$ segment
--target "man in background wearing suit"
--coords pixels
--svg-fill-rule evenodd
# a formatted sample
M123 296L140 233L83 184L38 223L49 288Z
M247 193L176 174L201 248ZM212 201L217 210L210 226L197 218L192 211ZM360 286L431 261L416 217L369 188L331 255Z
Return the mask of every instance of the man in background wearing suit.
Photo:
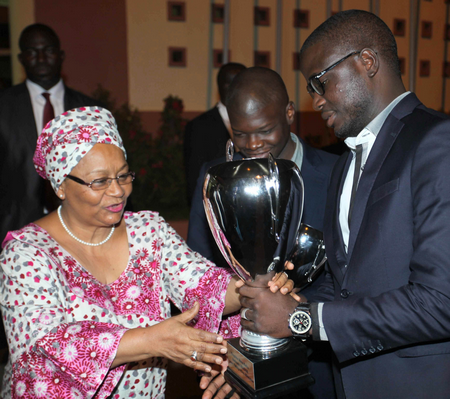
M244 65L237 63L227 63L220 68L217 77L217 81L220 100L216 106L187 123L185 130L184 145L184 155L187 187L188 203L191 204L198 176L202 165L206 162L216 159L225 155L226 144L231 135L231 130L225 102L230 84L236 75L241 71L245 69Z
M395 38L384 22L375 15L365 11L349 10L334 15L317 28L306 40L301 50L300 69L308 84L314 107L351 149L350 154L342 156L334 169L329 189L324 226L325 245L329 263L324 282L316 296L307 297L309 303L300 304L291 297L271 293L267 295L264 290L246 285L240 290L242 306L250 308L246 313L251 321L242 321L245 328L267 334L277 337L291 336L310 337L316 341L329 341L335 356L335 380L339 398L357 399L412 398L446 399L450 397L450 200L450 121L448 116L425 107L414 94L406 91L401 78ZM296 328L294 323L301 316L302 328Z
M32 161L38 136L47 122L68 109L83 106L101 105L98 102L65 86L61 78L61 70L65 55L57 35L49 26L34 23L23 30L19 40L20 53L18 57L25 70L27 78L24 83L14 86L0 93L0 241L2 241L8 231L17 229L43 216L45 207L49 212L55 206L54 193L46 189L44 181L36 172Z
M227 107L233 132L233 141L240 150L234 159L251 158L266 158L271 154L276 158L286 159L294 161L301 171L305 188L304 208L302 222L322 231L329 178L337 156L308 146L301 138L290 132L290 125L294 122L295 108L294 103L289 98L285 85L279 74L269 68L253 67L242 71L231 83L227 100ZM226 160L222 158L203 165L196 188L191 209L187 243L193 249L217 264L222 265L226 263L218 250L208 226L202 201L202 185L205 172L210 167ZM301 394L303 398L330 399L335 397L331 367L331 353L327 344L318 343L311 358L310 370L317 383ZM321 280L320 275L317 281L306 288L305 292L314 293Z

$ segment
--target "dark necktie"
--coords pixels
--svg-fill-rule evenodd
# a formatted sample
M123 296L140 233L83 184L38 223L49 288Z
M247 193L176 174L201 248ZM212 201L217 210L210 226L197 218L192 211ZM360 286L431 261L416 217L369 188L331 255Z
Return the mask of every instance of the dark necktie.
M41 95L45 98L46 102L44 106L43 117L43 124L42 128L46 128L45 127L50 120L54 119L55 115L54 114L54 109L50 101L50 93L45 92Z
M354 203L354 199L356 194L357 189L359 180L362 161L362 156L363 146L361 145L357 145L356 148L356 152L355 167L354 172L352 189L349 209L348 216L348 221L349 227L350 229L350 224L352 211Z

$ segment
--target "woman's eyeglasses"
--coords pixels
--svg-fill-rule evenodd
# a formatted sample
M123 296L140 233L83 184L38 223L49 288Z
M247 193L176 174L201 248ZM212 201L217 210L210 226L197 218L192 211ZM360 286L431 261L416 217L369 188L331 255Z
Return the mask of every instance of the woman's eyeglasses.
M105 190L110 187L113 180L117 180L119 185L126 185L131 183L135 178L135 172L129 172L119 176L115 178L108 178L96 179L88 183L79 178L74 176L68 175L66 177L73 181L83 185L85 185L95 191Z

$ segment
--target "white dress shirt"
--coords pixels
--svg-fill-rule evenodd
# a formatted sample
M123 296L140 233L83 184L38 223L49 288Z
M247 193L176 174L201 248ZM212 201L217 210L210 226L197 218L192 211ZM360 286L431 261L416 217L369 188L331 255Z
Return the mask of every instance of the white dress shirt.
M64 101L65 87L61 78L58 83L48 90L46 90L37 84L27 79L26 84L28 90L30 94L31 101L38 135L42 132L43 128L43 116L44 108L46 101L42 94L46 92L50 93L50 101L53 107L55 116L62 114L64 111Z

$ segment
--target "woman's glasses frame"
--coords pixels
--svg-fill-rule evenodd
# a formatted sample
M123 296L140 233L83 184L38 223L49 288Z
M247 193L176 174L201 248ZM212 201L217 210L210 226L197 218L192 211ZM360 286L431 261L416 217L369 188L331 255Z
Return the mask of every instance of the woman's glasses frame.
M117 180L119 185L125 185L129 184L133 182L135 178L135 173L131 171L114 178L108 178L96 179L88 183L77 177L70 175L68 175L65 177L79 184L84 185L95 191L105 190L109 188L113 180Z

